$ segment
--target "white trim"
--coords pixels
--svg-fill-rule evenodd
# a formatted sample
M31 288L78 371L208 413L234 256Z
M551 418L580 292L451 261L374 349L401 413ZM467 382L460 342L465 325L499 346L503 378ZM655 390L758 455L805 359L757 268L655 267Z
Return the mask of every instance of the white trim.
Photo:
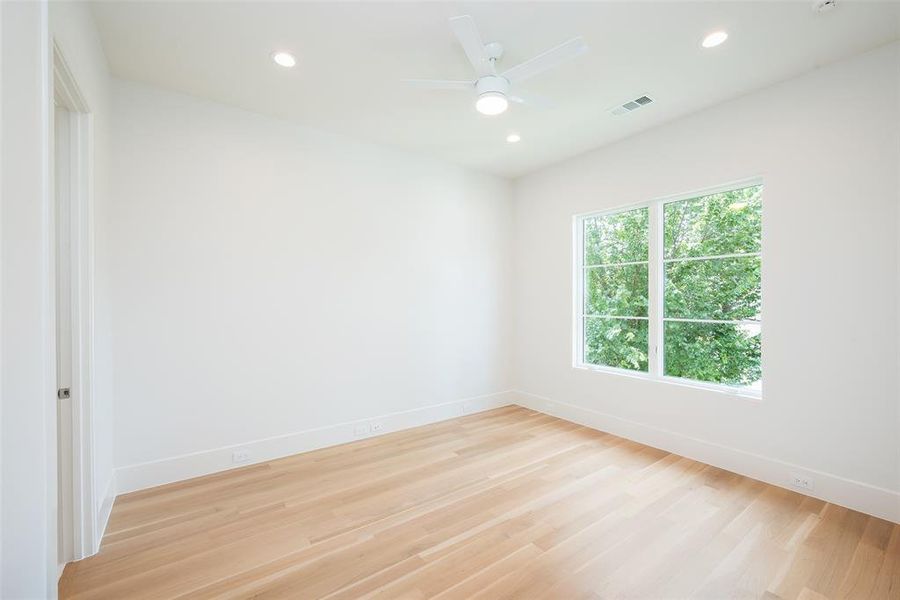
M669 203L698 198L704 196L712 195L751 187L764 185L763 175L755 175L749 177L718 185L700 188L684 192L657 197L651 200L652 203Z
M829 473L693 437L586 408L517 390L513 394L515 403L521 406L657 448L764 482L881 518L900 523L900 491L894 491ZM798 490L789 484L790 472L807 473L815 478L815 491Z
M631 377L658 383L663 383L721 393L737 399L744 399L759 403L762 399L761 390L748 387L706 382L672 376L652 374L648 371L641 371L581 362L581 363L573 365L573 369L603 374L611 374Z
M99 546L107 527L116 496L116 477L115 472L113 472L108 483L102 502L99 507L96 522L96 527L95 538L97 541L97 551L99 551Z
M571 286L574 291L573 298L571 319L572 327L572 360L575 365L584 363L584 320L577 315L583 315L585 311L584 277L584 270L581 265L584 259L584 220L576 216L573 220L573 229L572 248L573 252L572 263L572 279Z
M276 459L296 454L441 421L473 413L513 404L512 391L501 392L361 419L233 445L168 458L115 468L116 492L122 494ZM384 425L379 432L362 435L355 434L356 426L377 422ZM252 460L238 464L232 463L232 452L237 449L248 450Z
M650 205L650 237L648 241L648 249L652 263L652 268L648 276L648 316L653 317L649 323L648 338L648 372L654 376L664 373L664 357L662 351L664 347L664 323L662 319L665 314L664 310L665 286L665 266L662 260L664 253L664 211L661 203L655 202Z
M583 318L598 318L611 319L634 320L648 320L650 317L632 316L622 316L604 315L588 314L584 314L580 316Z
M94 484L93 437L93 278L94 251L93 236L93 123L89 105L80 90L59 46L55 40L51 42L52 66L52 98L68 111L71 166L69 181L71 299L72 307L72 370L71 393L72 425L73 544L75 560L92 555L98 551L100 542L97 521L99 506ZM50 139L51 149L53 143L51 127Z
M656 380L664 383L708 391L714 391L729 395L736 398L740 398L758 402L762 401L762 389L750 387L708 382L667 375L660 375Z
M3 149L5 145L4 130L2 115L3 99L6 97L3 92L3 66L2 54L4 50L2 35L3 7L0 2L0 181L3 182ZM3 483L6 479L3 473L3 445L0 441L0 540L3 540ZM5 333L2 310L0 310L0 366L4 362L2 337ZM0 436L3 432L3 418L2 414L3 402L2 394L3 386L2 376L3 372L0 367ZM5 246L2 234L2 220L0 220L0 270L5 268L3 249ZM0 542L0 590L3 590L4 563L3 556L3 544ZM0 184L0 217L5 209L5 204L3 196L3 184ZM0 302L6 302L2 284L3 278L0 274Z
M620 213L651 206L652 204L675 202L724 192L737 190L764 184L763 175L756 175L728 183L675 194L655 197L648 201L644 200L615 206L597 211L590 211L574 214L573 217L577 222L588 218Z
M574 214L574 218L579 221L583 221L591 218L611 215L638 210L640 209L649 207L652 202L642 201L638 202L621 205L597 211L592 211Z

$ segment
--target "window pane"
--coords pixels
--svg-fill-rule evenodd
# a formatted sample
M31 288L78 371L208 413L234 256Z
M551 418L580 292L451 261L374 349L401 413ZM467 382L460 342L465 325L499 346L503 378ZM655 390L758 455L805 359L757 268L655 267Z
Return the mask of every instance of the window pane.
M709 382L752 387L761 379L761 337L759 325L743 325L676 322L664 322L665 375Z
M697 256L709 256L727 254L751 253L760 251L762 210L761 185L665 204L664 209L664 255L665 259Z
M585 270L585 314L591 314L617 316L647 316L648 296L648 266L644 264L634 265L589 268Z
M584 337L585 341L584 358L586 363L647 372L648 368L648 321L636 319L613 319L588 317L584 319Z
M649 208L642 208L614 214L588 218L583 221L584 231L584 265L592 265L642 261L648 260Z
M732 258L673 262L665 263L665 317L728 320L758 320L760 313L761 286L759 257L738 257Z

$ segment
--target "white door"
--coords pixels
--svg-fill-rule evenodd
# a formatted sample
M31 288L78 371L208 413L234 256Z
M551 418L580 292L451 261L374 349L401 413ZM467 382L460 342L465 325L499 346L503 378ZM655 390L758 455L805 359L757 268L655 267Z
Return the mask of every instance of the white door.
M70 195L72 176L70 113L57 105L55 112L54 127L54 186L56 225L56 316L57 380L58 398L57 403L58 529L58 556L60 567L74 559L73 486L72 404L69 391L72 385L72 345L71 240Z

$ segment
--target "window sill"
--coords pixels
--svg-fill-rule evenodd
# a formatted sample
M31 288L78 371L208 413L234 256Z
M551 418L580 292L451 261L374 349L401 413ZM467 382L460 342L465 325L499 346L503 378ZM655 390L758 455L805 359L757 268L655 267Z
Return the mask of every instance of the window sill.
M619 368L585 364L575 364L572 369L583 371L616 375L648 381L690 388L698 390L717 393L754 402L761 402L763 397L761 391L720 384L707 383L674 377L666 376L658 376L647 373L637 372Z

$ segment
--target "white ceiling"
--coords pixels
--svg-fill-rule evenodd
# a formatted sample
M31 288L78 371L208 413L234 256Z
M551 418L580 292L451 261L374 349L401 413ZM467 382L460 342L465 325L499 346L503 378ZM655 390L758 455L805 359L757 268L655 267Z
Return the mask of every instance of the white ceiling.
M822 14L813 13L811 0L784 2L394 2L100 2L92 6L112 72L119 77L141 81L312 126L429 155L492 173L513 177L677 117L900 38L900 3L840 0L836 10ZM537 93L556 104L551 110L514 105L500 117L485 117L474 111L472 97L460 92L408 89L399 82L405 78L471 79L472 71L447 24L448 17L472 14L486 41L501 41L507 51L499 67L512 65L575 36L582 36L591 48L587 54L522 84L518 91ZM656 103L625 116L611 116L606 109L644 94L652 96ZM273 66L269 53L285 48L298 56L298 66L291 71ZM704 34L723 27L731 36L723 46L705 51L699 44ZM507 144L504 137L514 130L522 135L520 144Z

